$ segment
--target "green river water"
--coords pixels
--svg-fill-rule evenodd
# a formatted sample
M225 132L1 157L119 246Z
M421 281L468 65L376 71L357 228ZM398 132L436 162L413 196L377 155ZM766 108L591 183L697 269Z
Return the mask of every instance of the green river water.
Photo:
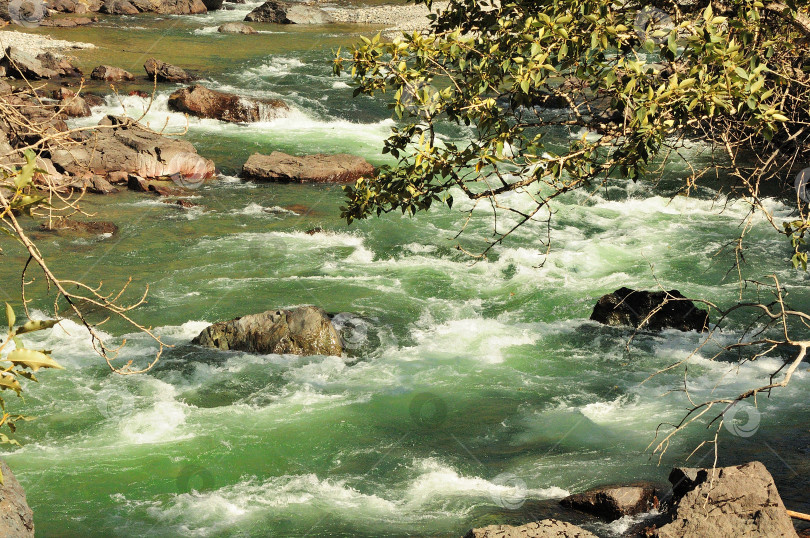
M381 145L392 124L383 100L353 98L346 80L331 77L331 52L374 28L254 25L261 33L250 37L215 33L221 21L241 20L254 3L233 10L189 17L118 17L88 28L46 31L56 37L95 43L99 48L75 53L86 72L105 62L139 73L148 55L197 71L211 88L286 100L293 109L288 117L254 125L231 125L212 120L190 120L187 138L222 170L222 177L191 193L195 209L183 210L131 192L87 199L85 209L121 227L115 237L80 238L33 233L55 272L114 287L133 277L133 291L149 286L149 300L135 315L173 345L150 374L131 377L112 375L90 346L86 333L72 320L30 342L50 348L67 370L41 374L41 385L27 387L23 411L39 418L18 428L22 448L6 448L3 455L27 491L39 536L462 536L470 527L555 516L581 523L601 536L617 536L630 522L602 524L559 510L556 499L599 483L665 479L671 466L680 463L707 433L699 427L676 439L660 465L646 450L659 423L678 419L689 404L682 392L665 393L683 381L681 371L640 383L653 371L689 354L701 342L700 334L672 331L638 335L628 354L624 347L630 332L586 321L598 296L621 287L654 288L658 277L667 288L730 305L738 295L731 254L715 254L735 237L748 208L739 202L721 211L711 190L670 200L667 180L659 186L620 183L592 195L574 193L563 198L553 221L553 250L543 266L543 224L527 224L485 262L476 263L455 249L454 233L464 222L463 206L410 218L393 215L348 226L339 219L342 191L334 186L249 184L234 176L252 152L349 152L381 165ZM788 508L807 512L809 434L806 419L807 367L802 367L790 386L766 400L745 420L752 432L722 430L721 465L761 459L772 471ZM204 350L188 344L209 322L298 304L316 304L338 315L348 351L345 357L291 357ZM790 288L794 307L810 308L806 274L789 268L789 245L761 220L752 229L744 276L761 279L774 270ZM709 361L709 348L690 361L689 384L696 397L707 397L723 375L717 395L758 383L778 362L768 358L735 370L729 363ZM103 326L113 341L128 338L122 356L143 363L155 352L149 339L112 324ZM176 86L162 84L145 121L182 129L186 119L167 110L167 96ZM10 248L0 269L6 299L16 299L22 252ZM477 212L461 241L466 248L480 248L491 233L491 215ZM122 110L118 99L110 97L86 124ZM133 116L146 105L124 86L121 101ZM442 136L461 140L470 132L448 125ZM711 464L710 452L701 450L690 460L694 466ZM728 344L739 334L733 322L717 339ZM675 164L666 172L671 184L685 171ZM789 210L772 201L777 216L786 217ZM326 232L308 236L305 231L318 225ZM508 203L529 205L516 195Z

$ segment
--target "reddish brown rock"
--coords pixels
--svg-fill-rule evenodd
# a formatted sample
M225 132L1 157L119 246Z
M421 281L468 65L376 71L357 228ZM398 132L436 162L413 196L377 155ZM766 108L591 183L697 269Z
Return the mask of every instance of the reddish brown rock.
M89 106L85 100L70 90L65 88L60 88L53 91L51 96L58 101L59 108L67 117L86 117L91 115L91 111Z
M281 152L273 152L269 156L256 153L252 155L244 165L242 171L242 176L247 179L259 181L293 182L340 183L352 182L361 177L367 177L373 175L374 167L363 158L345 154L326 155L322 154L309 155L301 157L292 156Z
M171 94L168 104L174 110L191 114L200 117L217 119L230 122L247 122L268 121L281 116L289 110L286 104L279 100L262 100L243 97L233 94L211 90L201 85L197 85L181 89Z

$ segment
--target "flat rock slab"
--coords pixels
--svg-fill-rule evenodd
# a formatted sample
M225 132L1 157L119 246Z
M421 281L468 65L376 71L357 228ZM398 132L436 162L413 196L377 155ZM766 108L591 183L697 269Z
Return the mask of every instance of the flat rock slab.
M257 314L248 315L228 321L216 323L206 328L191 343L223 350L235 350L267 354L326 355L340 356L342 352L342 345L340 337L329 317L322 309L311 305L290 310L272 310Z
M610 521L615 520L627 515L633 515L649 511L658 506L657 488L652 484L635 484L630 485L606 486L595 488L582 493L572 495L561 500L562 505L588 513Z
M598 538L594 534L573 524L553 519L548 519L520 526L494 525L470 530L463 538Z
M664 538L677 538L688 536L707 538L727 538L784 537L795 538L797 534L771 476L763 464L759 462L752 462L744 465L713 469L674 469L670 477L676 497L681 494L674 506L671 522L651 531L653 536Z
M290 182L341 183L353 182L361 177L373 176L374 167L363 158L346 154L325 155L319 154L298 157L279 152L272 152L269 156L257 153L252 155L244 165L242 171L242 178L258 181Z

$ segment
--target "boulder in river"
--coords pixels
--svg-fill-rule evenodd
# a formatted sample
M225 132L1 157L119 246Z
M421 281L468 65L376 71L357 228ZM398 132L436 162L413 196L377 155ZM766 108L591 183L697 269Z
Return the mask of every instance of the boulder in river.
M73 62L75 59L48 51L37 55L36 59L40 61L43 66L56 72L63 77L80 77L83 75L82 70L75 66Z
M195 80L195 77L178 67L150 57L143 65L149 79L153 80L156 78L158 82L187 83Z
M648 483L641 484L608 486L594 488L582 493L571 495L559 501L564 506L578 510L612 521L627 515L633 515L649 511L658 506L658 489L654 484Z
M341 339L330 318L322 309L312 306L305 306L290 310L271 310L258 314L248 315L228 321L216 323L206 328L191 343L223 350L234 350L270 354L325 355L341 355L342 351Z
M674 469L669 478L672 483L675 497L669 523L649 531L647 535L663 538L678 538L690 535L711 538L797 537L796 532L771 476L763 464L755 461L748 464L714 469Z
M3 483L0 487L0 536L19 538L34 538L34 531L33 513L27 502L25 492L8 466L4 461L0 461L0 470L3 476Z
M199 84L175 91L169 98L168 104L171 109L200 117L218 119L224 121L246 123L271 120L281 116L289 110L288 106L281 100L260 99L248 98L228 93L211 90Z
M125 172L147 178L157 178L175 175L182 178L199 180L211 178L215 172L215 166L213 162L198 155L192 144L186 141L166 137L145 128L132 119L108 116L99 123L107 128L97 129L77 146L51 150L51 159L58 170L81 178L88 170L99 175L106 176L112 172Z
M68 117L86 117L91 115L91 111L89 106L85 100L70 90L65 88L59 88L52 93L54 99L58 100L58 105L61 111Z
M547 519L520 526L498 525L491 525L486 527L471 529L463 538L597 538L595 534L570 523L553 519Z
M107 65L102 65L95 68L91 73L91 79L100 80L110 82L133 81L135 78L133 74L121 68Z
M256 8L247 15L244 20L250 22L261 22L283 24L324 24L333 22L333 18L324 10L316 6L303 3L287 3L276 0L269 0Z
M220 33L239 34L257 34L256 30L252 28L252 27L240 22L229 22L220 26L217 31Z
M48 79L58 77L59 73L43 65L41 61L30 54L15 47L8 47L5 51L4 55L0 61L0 66L4 67L7 73L25 78L29 80L33 80Z
M351 182L361 177L374 175L374 167L364 159L360 157L346 154L338 154L330 155L318 154L299 157L276 151L267 156L257 153L253 154L243 166L242 176L247 179L259 181L290 182L341 183Z
M671 328L683 331L705 331L708 327L708 311L699 308L691 301L685 298L678 290L662 291L652 291L634 290L624 287L600 297L589 319L611 326L628 326L653 330Z
M207 10L210 11L219 10L222 6L225 0L202 0Z

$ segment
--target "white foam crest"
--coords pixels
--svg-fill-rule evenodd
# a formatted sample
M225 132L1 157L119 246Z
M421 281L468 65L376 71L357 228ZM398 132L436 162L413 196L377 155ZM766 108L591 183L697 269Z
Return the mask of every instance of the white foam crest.
M246 69L240 73L239 78L249 82L261 77L270 76L278 77L289 74L297 68L305 66L302 61L294 57L274 56L260 66Z
M152 444L177 441L194 437L193 433L185 431L183 427L186 421L187 406L175 400L176 388L172 385L155 380L156 383L162 384L162 389L156 392L156 400L152 407L146 410L137 412L133 416L123 419L119 426L122 439L127 443L138 444Z

